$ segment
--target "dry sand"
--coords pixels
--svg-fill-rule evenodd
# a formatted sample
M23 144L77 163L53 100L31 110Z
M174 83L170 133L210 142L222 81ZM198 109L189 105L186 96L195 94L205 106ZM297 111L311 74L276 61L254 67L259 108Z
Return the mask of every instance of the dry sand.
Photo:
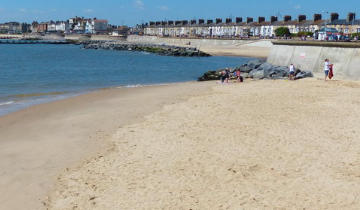
M78 165L81 160L89 158L108 146L108 140L120 126L141 121L144 116L162 108L164 104L180 101L187 97L207 90L208 83L199 84L194 82L161 86L130 88L118 88L102 90L72 98L51 103L34 106L9 115L0 117L0 210L46 209L42 201L53 187L57 177L65 168Z
M147 116L146 120L119 128L111 140L112 146L104 153L88 160L79 166L63 173L58 179L57 188L51 193L47 203L49 209L359 209L360 205L360 83L340 81L325 82L317 79L307 79L299 81L247 81L243 84L222 85L214 86L210 91L175 104L167 105L161 110Z

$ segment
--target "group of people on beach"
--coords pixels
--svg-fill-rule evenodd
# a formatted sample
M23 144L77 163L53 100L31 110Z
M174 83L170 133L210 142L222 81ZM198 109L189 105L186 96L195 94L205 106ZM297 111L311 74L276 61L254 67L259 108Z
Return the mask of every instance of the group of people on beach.
M220 77L221 83L229 83L229 82L231 75L230 69L226 68L225 70L221 72L221 76ZM243 77L240 75L241 73L240 69L236 69L238 70L235 70L233 74L236 78L237 82L243 82Z
M333 76L333 64L330 64L330 63L329 59L325 59L324 68L325 78L324 80L330 79L331 80ZM229 82L231 75L230 69L227 68L223 71L221 71L220 80L221 83L229 83ZM289 67L289 80L295 80L296 73L296 69L293 63ZM238 69L234 71L233 76L236 77L237 82L243 82L243 76L242 78L240 69Z
M331 80L333 76L333 64L330 64L330 63L329 59L325 59L324 68L325 78L324 80L330 79ZM291 64L289 67L289 80L295 80L296 72L295 73L295 68L294 64Z

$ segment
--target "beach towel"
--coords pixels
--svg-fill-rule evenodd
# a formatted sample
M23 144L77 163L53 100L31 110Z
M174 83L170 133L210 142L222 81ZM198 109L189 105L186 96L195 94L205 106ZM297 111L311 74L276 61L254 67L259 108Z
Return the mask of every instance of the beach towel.
M329 76L328 74L329 79L332 79L334 75L333 74L333 64L332 64L330 65L329 66Z

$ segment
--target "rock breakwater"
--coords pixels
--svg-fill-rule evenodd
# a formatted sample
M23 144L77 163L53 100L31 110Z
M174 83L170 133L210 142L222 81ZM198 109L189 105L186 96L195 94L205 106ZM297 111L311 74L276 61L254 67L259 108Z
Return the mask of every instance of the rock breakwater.
M288 78L289 74L289 70L287 66L275 66L262 60L252 60L247 63L235 68L228 68L215 70L206 72L205 74L198 78L198 82L199 81L220 80L222 71L230 70L230 78L233 79L235 78L234 73L239 69L243 78L259 79L283 79ZM308 71L304 71L296 68L295 75L295 80L313 76L312 72Z
M101 49L108 50L131 51L136 51L147 52L165 56L173 56L196 57L206 57L210 56L210 55L199 50L195 48L189 47L183 47L164 45L146 44L142 44L123 42L96 41L85 41L81 43L84 49Z

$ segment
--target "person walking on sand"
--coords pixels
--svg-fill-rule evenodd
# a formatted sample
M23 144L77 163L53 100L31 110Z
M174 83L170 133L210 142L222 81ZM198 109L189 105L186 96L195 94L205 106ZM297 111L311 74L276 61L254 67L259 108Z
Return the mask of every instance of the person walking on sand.
M225 70L225 83L229 83L230 75L230 71L227 67Z
M290 80L294 80L295 74L295 67L292 63L289 68L289 78Z
M329 75L330 67L329 59L325 59L324 67L325 79L324 80L326 81Z
M225 77L225 71L221 71L220 76L220 80L221 84L223 84L226 78Z

